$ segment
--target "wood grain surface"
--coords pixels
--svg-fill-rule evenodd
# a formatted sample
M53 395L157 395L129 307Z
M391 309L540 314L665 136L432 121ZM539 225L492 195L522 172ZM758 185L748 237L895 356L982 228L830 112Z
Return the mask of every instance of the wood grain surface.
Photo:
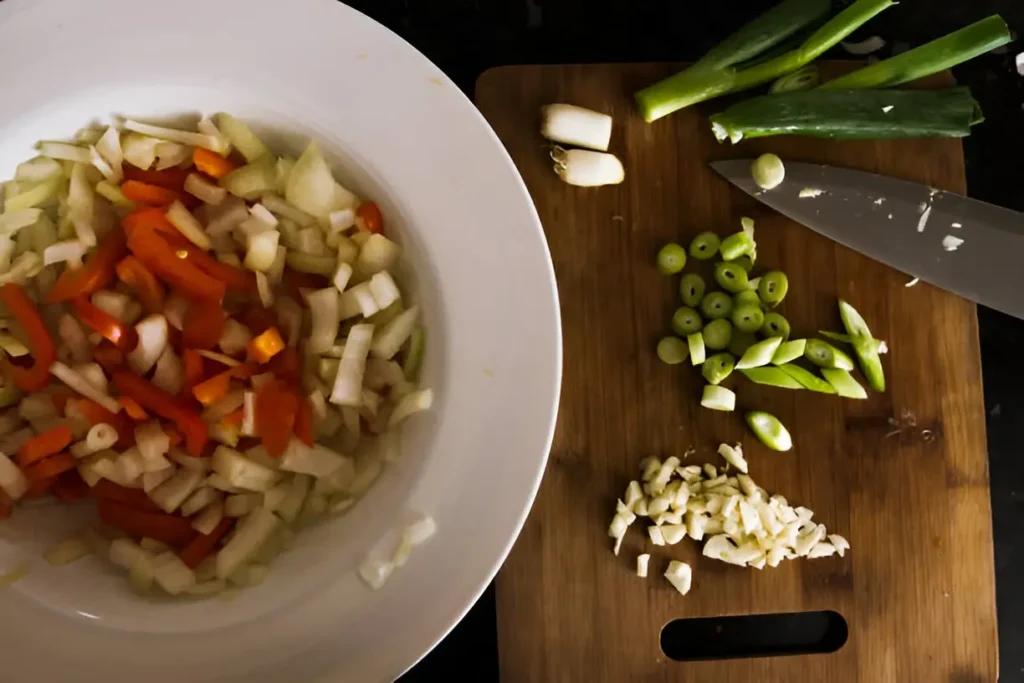
M497 581L502 683L683 681L687 683L814 682L982 683L998 678L992 538L976 306L925 284L905 288L908 277L821 237L756 203L708 169L708 160L777 151L784 159L823 162L893 175L955 192L966 190L960 142L947 140L845 143L796 138L767 139L732 147L715 143L706 119L721 103L689 109L648 125L635 114L629 93L677 70L675 65L504 66L480 77L476 101L518 166L540 213L556 268L564 327L564 376L558 428L544 481L528 521ZM734 377L726 382L738 393L738 409L769 409L791 429L795 449L785 454L766 450L742 424L741 413L717 413L698 406L703 382L698 367L662 365L653 351L678 303L678 278L660 276L653 265L656 252L666 241L686 244L699 231L735 232L744 214L757 220L758 269L782 269L789 275L790 293L780 308L798 337L841 327L836 308L839 295L854 304L892 351L883 357L890 391L862 401L757 386ZM633 526L617 558L605 533L615 504L643 457L691 454L686 463L718 462L714 451L720 442L742 442L756 482L816 511L815 519L851 541L848 556L794 561L759 571L707 560L692 540L670 547L651 547L641 525ZM659 632L673 618L835 609L849 623L849 641L833 654L688 662L671 661L660 649ZM627 168L625 184L583 190L559 182L537 131L540 104L567 101L614 115L613 149ZM681 597L661 575L670 559L687 560L694 569L694 590ZM638 552L652 552L650 577L642 580L633 573Z

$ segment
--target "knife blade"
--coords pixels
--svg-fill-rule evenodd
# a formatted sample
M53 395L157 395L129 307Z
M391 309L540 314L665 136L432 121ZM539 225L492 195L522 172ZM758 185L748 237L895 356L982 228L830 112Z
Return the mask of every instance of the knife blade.
M1019 318L1024 318L1024 214L921 184L865 172L818 164L786 161L785 181L768 192L757 187L751 177L752 158L711 162L712 168L734 185L780 213L841 244L938 287Z

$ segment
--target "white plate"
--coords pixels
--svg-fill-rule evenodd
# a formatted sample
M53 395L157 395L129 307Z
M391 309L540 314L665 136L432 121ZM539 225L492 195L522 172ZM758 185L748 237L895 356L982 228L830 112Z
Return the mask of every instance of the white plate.
M423 306L429 337L424 379L438 393L433 414L409 421L403 458L350 514L301 537L297 548L278 559L267 582L230 602L148 603L131 596L122 577L91 558L57 570L36 559L29 577L0 593L0 668L2 681L220 681L380 681L394 678L420 658L457 622L491 580L521 527L540 480L552 436L561 372L560 324L552 265L535 210L511 161L481 116L450 81L422 55L376 22L332 0L172 0L6 0L0 4L0 84L0 178L8 178L38 139L65 138L87 122L122 114L149 120L226 110L247 120L277 148L298 153L303 138L313 136L326 148L346 184L381 203L388 227L405 246L409 266L403 277ZM433 514L440 530L378 593L365 588L355 573L367 552L390 552L393 539L379 540L410 514L421 512ZM0 539L0 571L46 547L58 533L60 511L44 509L16 515L22 540Z

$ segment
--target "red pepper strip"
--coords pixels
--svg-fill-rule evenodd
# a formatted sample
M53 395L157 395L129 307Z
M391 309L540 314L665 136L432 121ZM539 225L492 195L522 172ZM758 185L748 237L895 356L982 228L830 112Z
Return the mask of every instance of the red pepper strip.
M202 382L206 375L204 367L204 358L196 350L187 348L183 351L184 377L184 390L190 396L192 388Z
M135 348L138 342L138 336L133 326L122 323L116 318L94 305L85 298L80 297L72 300L71 305L74 313L82 323L105 338L123 352L130 352Z
M166 241L156 234L137 231L131 234L128 241L129 248L134 254L150 271L187 297L195 299L207 299L221 301L227 288L223 282L215 279L178 254L188 256L187 252L180 250L176 252Z
M230 529L234 520L230 518L224 518L209 535L197 535L180 554L181 559L190 569L194 569L212 552L219 541Z
M162 170L143 170L125 162L122 167L125 180L133 180L177 191L183 191L185 181L190 171L185 169L174 168Z
M135 539L152 538L177 548L185 547L191 540L195 533L187 519L159 512L146 512L105 499L100 499L97 504L101 521L110 526L119 529Z
M180 233L166 217L166 209L154 207L147 207L133 211L122 219L122 225L128 237L137 232L155 232L165 236L180 236Z
M77 269L66 269L46 295L45 302L51 304L82 296L87 296L111 283L115 275L115 266L127 252L127 242L125 232L120 226L116 226L100 240L97 249L93 252L84 266Z
M250 308L240 316L240 322L247 327L253 336L257 336L261 334L278 323L276 315L271 311L267 309L257 308Z
M182 192L134 180L129 180L122 183L120 188L125 197L134 202L153 206L166 207L176 201L184 198Z
M180 431L173 426L164 424L163 429L169 440L170 447L174 448L181 444L184 438Z
M119 437L116 445L121 449L129 448L135 444L134 425L120 412L116 414L109 411L90 399L81 398L75 401L75 406L78 411L90 425L103 424L108 424L115 428Z
M291 391L286 383L280 380L275 379L265 383L257 393L255 405L255 422L256 430L268 454L272 457L281 457L292 437L298 408L295 392Z
M59 476L54 484L53 493L57 498L63 501L68 502L74 501L89 496L89 487L81 477L77 470L73 469Z
M202 453L208 439L207 428L200 415L186 400L180 399L155 386L150 382L129 372L120 371L113 374L112 381L119 392L134 399L144 408L163 417L174 421L177 427L185 436L187 452L198 458Z
M16 458L19 466L23 468L47 457L58 453L64 449L70 444L72 437L71 425L64 425L49 430L26 441L18 451Z
M187 347L195 349L211 349L215 347L223 334L227 315L218 302L207 300L201 300L193 303L185 313L183 321L183 344Z
M362 220L366 230L373 233L383 233L384 224L382 215L376 203L372 202L366 202L358 207L356 213L358 217Z
M89 488L88 494L99 500L107 500L135 510L157 512L161 509L140 489L130 489L114 483L106 479L100 479L95 486Z
M244 293L256 291L255 275L250 271L238 268L217 260L208 253L179 235L180 240L171 244L179 253L183 252L187 254L185 259L210 277L223 283L228 290Z
M118 400L128 417L136 421L142 421L147 420L149 416L143 408L133 399L127 396L119 396Z
M13 502L9 495L0 487L0 520L7 519L11 517L13 509Z
M164 290L153 274L134 256L128 255L116 265L117 276L123 282L133 289L140 300L146 312L151 314L162 313L164 308Z
M313 447L312 420L311 407L308 398L304 396L296 389L296 396L298 408L294 424L294 433L297 438L308 446Z
M23 498L33 498L40 497L47 493L52 487L56 480L54 477L49 479L38 479L30 481Z
M34 304L28 297L20 286L14 283L6 283L0 290L0 299L21 326L27 336L33 354L34 364L27 368L10 364L4 356L5 370L19 389L29 392L38 391L44 388L48 382L50 373L49 369L56 359L56 347Z
M302 367L299 352L295 347L286 347L284 350L276 354L266 366L268 370L280 378L295 384L299 383Z
M51 396L53 403L58 415L64 415L67 403L74 396L70 393L62 391L56 391L51 394Z
M240 426L244 420L244 409L240 408L230 413L229 413L222 418L221 422L231 425Z
M101 343L94 348L93 353L94 359L108 374L123 368L125 361L125 357L123 352L104 339Z
M61 475L76 468L77 462L75 458L66 452L53 455L23 469L23 473L30 482L44 480L55 480Z

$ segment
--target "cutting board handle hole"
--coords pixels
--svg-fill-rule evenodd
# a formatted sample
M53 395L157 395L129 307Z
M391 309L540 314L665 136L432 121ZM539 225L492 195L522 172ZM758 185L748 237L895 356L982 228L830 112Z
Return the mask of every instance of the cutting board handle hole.
M833 611L813 611L721 617L677 619L667 623L662 629L660 641L662 650L667 657L677 661L691 661L833 653L844 645L848 637L848 625L843 616Z

